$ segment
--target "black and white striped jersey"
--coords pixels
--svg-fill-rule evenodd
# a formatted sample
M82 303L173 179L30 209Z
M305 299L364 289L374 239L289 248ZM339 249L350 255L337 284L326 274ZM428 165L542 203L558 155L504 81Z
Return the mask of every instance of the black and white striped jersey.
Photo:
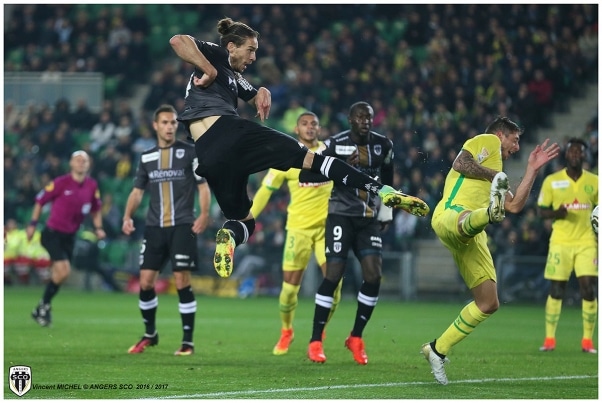
M204 183L205 179L196 175L194 171L198 165L194 145L178 140L173 145L167 148L160 148L156 146L145 151L141 154L134 181L134 187L145 190L150 196L150 201L146 219L146 226L153 226L166 227L183 224L192 224L195 219L194 209L195 195L198 191L198 184Z
M359 156L359 164L354 167L374 178L379 177L382 183L390 185L393 177L393 144L388 138L371 130L368 142L362 145L357 144L350 138L350 130L346 130L329 138L324 141L326 149L321 152L322 155L336 157L344 161L357 149ZM335 183L329 201L329 214L334 214L358 217L377 217L378 197L365 190L361 190Z

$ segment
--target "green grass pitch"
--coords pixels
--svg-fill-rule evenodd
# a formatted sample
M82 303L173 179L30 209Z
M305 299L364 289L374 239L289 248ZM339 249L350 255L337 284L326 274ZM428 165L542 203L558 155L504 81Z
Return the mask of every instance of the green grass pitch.
M419 353L421 344L438 336L455 319L463 303L426 303L380 300L364 333L369 365L358 366L343 344L352 326L356 305L354 297L345 296L327 329L324 345L327 361L324 365L312 363L306 357L314 306L313 299L300 299L295 322L295 340L286 356L273 356L271 351L279 335L278 299L265 297L235 299L198 296L195 337L196 355L181 358L173 355L182 338L176 296L160 294L157 322L160 344L139 355L128 355L127 350L144 333L136 294L91 293L65 288L60 291L53 304L53 323L51 328L40 328L29 315L42 294L42 288L5 287L4 295L4 397L8 399L316 399L598 399L598 356L582 353L580 347L582 327L580 308L564 307L559 325L556 352L544 353L537 351L544 336L544 306L503 305L495 315L477 328L473 334L453 349L446 367L450 383L446 386L436 385L426 361ZM8 384L9 366L24 365L31 367L33 388L21 398L10 391ZM62 385L69 385L77 389L56 389ZM105 389L82 389L91 385Z

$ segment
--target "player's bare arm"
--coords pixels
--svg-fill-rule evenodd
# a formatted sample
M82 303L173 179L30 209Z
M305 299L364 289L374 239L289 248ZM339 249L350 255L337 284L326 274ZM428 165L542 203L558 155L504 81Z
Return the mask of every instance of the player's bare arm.
M211 200L211 194L207 183L203 183L197 186L198 190L200 214L195 220L193 224L192 229L193 233L198 234L202 232L207 228L209 221L209 212Z
M540 168L558 156L560 149L557 143L552 144L548 146L549 139L546 139L541 145L537 145L531 153L529 157L525 174L517 188L515 196L510 192L507 194L504 205L506 210L513 213L518 213L524 208Z
M247 102L257 108L257 117L259 117L262 122L268 119L271 106L271 93L268 89L264 87L260 87L258 90L257 95Z
M122 228L122 232L127 235L130 235L135 229L133 222L132 216L137 209L141 202L144 191L143 189L133 188L128 197L123 218Z
M29 224L26 229L26 234L28 242L32 239L36 229L36 224L38 221L41 214L41 206L39 203L35 203L32 211L31 220Z
M547 208L539 207L539 215L544 219L561 219L566 218L568 212L565 206L561 205L557 210L555 210L551 208Z
M96 236L99 240L106 238L106 234L103 228L102 218L102 214L101 210L99 210L93 213L92 214L92 219L94 227L94 231Z
M188 35L176 34L170 40L170 44L179 58L193 65L202 71L203 75L199 78L195 77L194 85L202 87L207 87L214 81L217 76L217 70L200 51L196 45L192 37Z
M472 179L485 179L491 182L497 173L495 170L482 166L477 162L469 151L462 149L456 158L452 166L452 168L461 174Z

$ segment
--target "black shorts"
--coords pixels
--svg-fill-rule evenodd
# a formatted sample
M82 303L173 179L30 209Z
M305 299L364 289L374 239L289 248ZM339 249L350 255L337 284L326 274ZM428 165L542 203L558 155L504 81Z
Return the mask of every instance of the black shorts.
M218 203L226 218L237 220L244 219L248 214L252 204L247 193L248 177L252 174L272 168L285 171L292 167L301 168L308 149L296 141L293 137L255 122L235 116L221 116L207 132L196 141L195 146L199 164L196 173L201 176L205 177Z
M196 235L192 231L192 224L186 224L168 227L146 226L140 252L140 268L161 271L169 259L172 265L172 271L193 271L197 270L197 258Z
M375 218L354 217L341 215L329 214L326 220L326 231L325 235L327 260L344 260L348 258L349 249L353 250L356 256L359 260L368 255L380 255L382 250L381 225Z
M41 233L41 244L47 251L52 261L66 260L71 261L75 243L75 233L70 234L57 231L47 227L45 227Z

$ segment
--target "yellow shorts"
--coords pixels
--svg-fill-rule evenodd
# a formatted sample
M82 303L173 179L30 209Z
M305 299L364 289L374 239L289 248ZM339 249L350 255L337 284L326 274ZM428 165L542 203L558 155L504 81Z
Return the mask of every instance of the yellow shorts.
M574 268L576 277L587 276L598 276L598 271L597 248L595 245L579 245L555 244L551 243L549 247L548 255L544 274L544 278L549 280L568 281Z
M435 232L441 241L450 251L462 277L468 288L471 289L490 279L497 283L496 273L492 257L487 245L487 235L484 230L476 236L468 240L460 235L458 228L458 222L459 216L463 210L447 209L432 218L432 226Z
M307 266L310 260L313 251L317 262L320 266L326 262L325 249L325 228L323 226L315 229L291 229L287 230L286 238L283 255L283 261L282 265L284 271L291 271L304 270Z

